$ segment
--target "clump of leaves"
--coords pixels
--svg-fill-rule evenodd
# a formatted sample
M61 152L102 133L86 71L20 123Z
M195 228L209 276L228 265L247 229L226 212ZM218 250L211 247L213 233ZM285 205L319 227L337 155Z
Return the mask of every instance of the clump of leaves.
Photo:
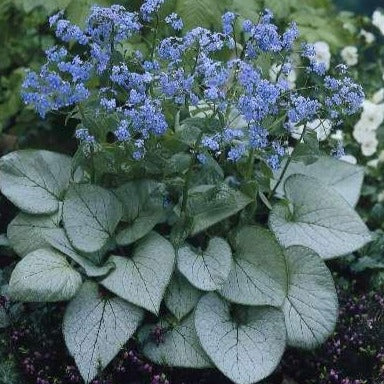
M198 369L216 367L233 382L244 384L257 382L271 374L279 363L287 345L310 349L323 343L334 329L338 310L337 296L331 274L323 261L355 251L371 240L369 231L354 209L360 190L364 170L323 154L315 136L306 130L306 123L317 115L337 121L358 109L364 93L343 71L323 79L326 69L315 59L310 45L305 47L300 59L307 62L306 72L314 87L292 90L285 79L268 80L263 76L271 64L258 61L266 52L281 60L281 52L291 52L297 32L294 24L280 37L270 12L264 12L258 24L244 23L243 46L234 42L236 14L223 14L223 34L197 28L184 35L155 41L148 62L135 52L126 63L120 44L142 29L141 21L151 21L162 1L145 1L140 14L128 12L121 6L106 8L94 7L84 30L67 23L60 13L50 19L58 37L85 45L84 56L71 58L68 49L56 47L47 53L48 61L39 74L30 71L25 80L24 101L33 104L43 117L51 110L75 106L68 116L81 122L76 133L81 145L74 158L49 151L24 150L11 153L0 159L0 192L22 211L10 223L6 234L11 246L21 257L9 280L10 298L26 302L67 302L63 322L64 341L86 383L92 381L112 360L128 340L136 338L140 351L155 364ZM290 134L283 128L303 123L303 129L291 156L285 152ZM232 50L234 60L221 61L214 56L225 48ZM178 30L180 22L173 14L167 22ZM100 82L100 89L88 88L91 78ZM260 39L264 32L272 33L269 40ZM282 56L285 71L292 67Z
M16 300L38 302L71 300L66 310L63 327L66 344L86 382L96 376L100 367L104 369L143 322L145 310L162 317L157 326L164 329L163 339L156 341L151 335L152 326L147 324L138 333L144 354L156 363L174 366L203 368L215 365L236 383L256 382L271 373L279 362L286 345L310 348L321 344L333 331L337 315L337 298L331 275L314 248L325 258L347 253L369 240L369 233L352 208L333 187L326 187L317 179L300 174L292 174L285 182L286 199L274 205L269 219L272 232L255 224L241 226L228 234L211 238L204 250L187 242L177 248L154 228L154 223L164 221L167 210L153 197L152 202L164 215L159 215L156 209L146 210L149 193L162 193L156 181L129 182L114 190L71 180L71 158L45 151L18 151L3 157L0 162L1 191L23 211L8 225L9 242L22 258L13 271L9 284L11 297ZM234 205L225 204L225 210L218 212L214 199L212 212L205 203L206 214L210 213L209 226L222 219L238 212L238 201L234 198ZM144 212L150 213L132 248L126 248L125 234L133 229ZM206 227L206 222L195 215L196 225ZM201 201L192 202L198 213ZM240 194L227 186L227 194ZM339 160L328 159L331 165ZM349 171L352 166L342 163ZM166 307L160 310L163 299Z

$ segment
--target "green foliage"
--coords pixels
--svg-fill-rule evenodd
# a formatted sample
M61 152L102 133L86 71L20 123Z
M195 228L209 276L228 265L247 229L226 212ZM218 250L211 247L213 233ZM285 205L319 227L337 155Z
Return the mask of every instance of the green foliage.
M17 384L21 382L20 374L17 368L16 364L13 359L7 358L2 359L0 363L0 384Z
M74 357L84 379L89 382L115 356L119 349L135 332L143 318L144 309L160 317L157 327L167 328L162 343L154 342L150 325L146 323L139 334L144 354L155 362L182 367L208 367L211 361L226 375L237 383L251 383L269 375L278 364L286 344L307 348L316 346L327 338L333 330L337 315L337 300L331 275L321 258L337 257L360 247L370 241L370 234L350 204L355 203L361 183L361 169L337 161L320 158L310 164L294 161L287 174L274 175L280 180L270 185L284 184L284 190L276 189L283 199L273 204L269 222L272 232L259 226L255 216L244 214L254 199L223 182L178 189L174 179L168 178L161 182L146 177L121 183L118 187L85 183L88 178L87 171L74 179L70 177L71 162L68 157L45 151L20 151L3 157L0 161L3 178L0 186L10 199L24 209L8 226L9 243L23 258L14 269L10 282L11 298L23 301L60 301L73 299L67 307L64 323L64 334L69 351ZM138 221L155 216L132 241L123 242L122 238ZM20 198L22 187L34 195L33 207ZM170 230L161 230L164 225L181 231L184 236L168 241ZM175 176L187 183L188 173ZM167 196L173 196L166 209L163 203ZM324 175L320 169L330 169L330 175ZM168 310L160 309L163 299ZM171 142L169 150L179 151ZM254 334L252 344L248 338L248 334ZM237 345L227 350L227 345Z
M175 254L173 247L167 240L155 232L152 232L140 241L138 243L131 258L127 259L119 256L111 256L110 261L114 263L117 268L101 281L101 284L112 292L118 295L126 300L157 314L159 313L160 305L173 271Z
M283 186L286 179L291 175L297 173L316 178L324 185L333 189L337 192L352 206L356 206L359 196L363 181L364 173L363 167L355 166L343 161L339 161L333 158L324 156L312 157L313 161L307 163L307 159L301 156L300 161L294 161L290 164L288 169L285 173L279 185L275 191L282 196L284 195ZM284 166L276 173L275 178L272 182L272 187L274 187L282 172ZM324 172L324 168L329 171Z
M231 4L231 0L216 1L206 0L177 0L176 3L175 11L182 19L187 29L189 29L200 26L200 27L220 29L221 21L221 16Z
M122 205L118 199L109 191L98 186L85 184L71 186L65 196L63 207L63 219L67 234L74 247L80 251L88 253L96 252L106 245L111 238L122 215Z
M186 246L182 247L178 250L177 262L179 271L189 280L189 282L199 289L206 291L217 290L225 283L229 275L232 263L232 252L230 247L224 239L214 237L209 242L208 246L205 251L197 252L193 251L190 247Z
M310 249L299 246L291 246L285 250L285 256L287 272L287 289L286 296L283 306L283 310L287 332L287 339L288 345L304 348L313 348L323 343L333 331L336 323L338 308L337 296L332 276L330 272L317 254ZM314 292L316 292L316 300L313 299Z
M216 366L227 376L237 384L249 384L259 381L269 375L276 367L285 349L286 333L282 313L275 308L261 307L252 307L234 308L215 293L209 293L202 298L197 305L195 317L195 325L199 339L205 351Z
M369 231L354 209L335 191L326 187L316 179L299 174L294 174L287 179L284 185L286 200L275 205L271 213L269 220L270 227L277 237L281 244L287 247L294 245L303 245L316 251L322 258L327 259L348 254L360 248L372 240Z
M69 157L59 154L46 151L32 151L26 150L11 153L3 157L0 162L0 187L3 194L17 206L25 212L33 214L50 214L58 211L60 201L64 192L69 184L71 172L71 162Z
M143 317L143 311L139 308L117 297L114 298L104 297L100 291L96 283L88 281L83 284L78 294L69 304L66 311L63 324L63 331L67 347L74 358L81 374L87 383L90 381L98 374L99 369L104 369L113 358L119 351L122 345L126 343L136 330Z
M9 283L10 289L9 293L14 300L37 302L64 301L72 298L80 287L82 282L81 275L75 270L70 265L62 254L50 249L39 249L28 254L18 263L13 272Z
M145 356L155 363L174 367L193 368L212 368L211 362L201 346L195 330L194 315L190 314L177 324L173 325L164 321L156 325L161 329L165 329L166 333L164 341L158 344L151 338L150 331L151 327L143 327L139 336L143 345L143 352Z
M236 234L233 245L235 250L234 261L232 268L227 280L220 291L220 294L228 300L239 304L248 305L267 305L280 306L283 302L286 294L287 278L285 259L282 251L273 234L264 228L253 226L244 227Z

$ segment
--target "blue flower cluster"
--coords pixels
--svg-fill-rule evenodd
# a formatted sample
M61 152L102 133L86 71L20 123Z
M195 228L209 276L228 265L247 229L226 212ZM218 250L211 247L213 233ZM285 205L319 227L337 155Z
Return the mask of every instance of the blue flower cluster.
M65 46L53 47L46 52L47 60L40 73L28 72L23 85L23 99L28 104L32 104L43 118L50 111L85 103L90 98L98 100L99 112L115 115L117 123L113 130L117 144L130 151L132 158L141 159L145 154L147 141L152 137L162 137L175 123L165 111L170 104L177 110L193 107L196 111L203 105L212 111L207 118L216 123L217 131L203 134L197 158L203 163L209 153L214 156L225 155L229 161L238 162L252 152L275 170L286 152L282 145L289 133L273 135L269 127L275 121L281 121L281 126L291 127L317 119L329 119L337 123L344 115L356 112L363 99L363 91L342 71L337 71L335 77L325 76L326 68L316 62L314 48L307 44L300 49L301 56L306 65L303 76L309 77L314 74L323 78L322 88L311 92L311 87L295 89L287 80L290 74L295 71L292 58L298 33L297 25L293 23L281 34L274 23L272 13L266 9L257 23L247 20L241 25L246 41L235 42L235 27L239 16L229 11L222 16L222 33L198 27L180 34L184 22L173 12L163 20L157 20L157 24L163 22L179 33L154 42L149 53L137 51L123 57L119 49L122 42L140 34L144 23L151 22L164 0L146 0L138 12L128 12L122 5L114 5L108 8L93 6L84 30L64 19L62 11L50 18L50 25L55 28L56 36L64 42L77 43L76 56L71 55ZM258 64L261 55L270 56L279 69L273 80ZM77 134L78 139L89 144L96 143L98 138L82 128ZM232 51L232 57L226 61L218 59L217 53L225 49ZM99 89L92 88L94 75L98 77Z

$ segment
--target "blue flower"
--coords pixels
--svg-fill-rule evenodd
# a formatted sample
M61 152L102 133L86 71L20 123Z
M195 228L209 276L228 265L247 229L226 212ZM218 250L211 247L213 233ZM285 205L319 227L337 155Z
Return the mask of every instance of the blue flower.
M176 13L172 13L165 18L165 22L170 25L174 30L179 31L183 29L183 22Z
M236 19L236 15L232 12L227 12L222 16L223 32L225 34L231 34L233 31L233 24Z
M122 120L114 132L115 135L118 141L123 142L127 142L130 138L130 134L128 130L128 126L129 124L127 120Z
M312 120L318 112L320 105L319 101L311 99L307 97L301 96L295 94L291 96L292 107L288 111L288 118L291 123L298 123L305 120L305 121Z
M142 17L145 21L149 21L152 19L152 15L158 11L160 7L164 2L164 0L145 0L141 7L140 8L140 12Z

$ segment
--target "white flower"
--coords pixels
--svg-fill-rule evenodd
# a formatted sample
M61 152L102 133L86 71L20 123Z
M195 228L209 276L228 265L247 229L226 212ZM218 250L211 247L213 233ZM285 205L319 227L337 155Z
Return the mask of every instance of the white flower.
M357 159L352 155L344 155L340 157L340 160L347 162L351 164L357 164Z
M364 38L366 43L369 44L373 43L375 40L376 39L374 34L363 29L362 28L359 35L363 37Z
M324 63L327 71L330 67L330 63L331 55L329 46L326 42L320 41L318 41L313 44L315 51L316 54L315 59L317 62Z
M367 156L371 156L377 151L378 141L375 135L372 135L370 139L365 141L361 144L361 150L363 155L369 157Z
M290 146L289 145L286 149L286 152L289 156L293 153L294 147Z
M288 84L290 89L294 89L296 85L297 75L297 74L294 68L292 67L291 71L286 75L287 74L280 73L279 79L280 78L286 80ZM277 80L277 76L279 73L281 69L282 65L274 64L273 63L269 71L270 80L275 83Z
M377 196L377 201L380 203L384 202L384 191L380 192Z
M375 136L375 130L368 124L363 120L359 120L355 125L353 131L353 136L357 142L361 144L371 139L372 135Z
M342 130L340 129L336 130L333 134L332 133L330 137L335 140L340 141L342 142L344 138L344 134Z
M357 123L354 128L354 137L355 135L355 131L376 130L381 124L384 120L384 104L376 104L368 100L364 100L363 105L363 110L360 119Z
M377 10L373 12L372 19L372 24L378 28L383 35L384 35L384 14L383 14L378 10Z
M328 137L330 133L332 128L332 124L330 120L326 119L322 120L318 119L316 119L312 121L307 123L307 129L311 130L316 131L318 141L323 141ZM299 139L303 131L304 127L304 125L294 125L291 130L291 136L296 139Z
M366 163L367 165L368 166L372 168L377 168L377 167L379 163L379 159L373 159L371 160Z
M357 47L353 46L347 46L343 48L341 52L341 56L345 63L349 66L353 66L357 64L358 62L358 52Z
M371 99L373 103L377 104L381 103L384 99L384 88L382 88L375 92Z

